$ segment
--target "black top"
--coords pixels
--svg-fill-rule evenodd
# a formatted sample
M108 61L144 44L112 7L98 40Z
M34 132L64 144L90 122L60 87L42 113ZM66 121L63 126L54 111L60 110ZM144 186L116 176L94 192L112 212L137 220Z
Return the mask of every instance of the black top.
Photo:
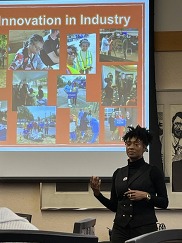
M134 162L128 162L127 166L117 169L114 173L112 179L112 186L110 199L104 197L101 192L96 198L106 207L112 211L116 213L115 221L122 226L126 226L126 224L131 224L132 227L137 227L143 224L150 223L154 223L157 221L154 208L156 207L165 209L168 205L168 198L165 183L164 177L160 170L156 167L148 164L142 158ZM133 201L123 195L127 191L129 187L132 190L138 190L147 192L151 194L151 200L143 199L139 201ZM121 217L124 216L124 218Z
M105 98L112 99L113 97L113 88L107 85L106 86L104 89L105 91Z
M43 50L41 50L40 55L41 58L45 65L50 66L54 65L55 63L50 58L47 54L52 53L50 52L55 52L55 53L58 57L57 51L59 48L59 40L57 37L54 41L50 36L49 34L46 39L45 38L44 43Z

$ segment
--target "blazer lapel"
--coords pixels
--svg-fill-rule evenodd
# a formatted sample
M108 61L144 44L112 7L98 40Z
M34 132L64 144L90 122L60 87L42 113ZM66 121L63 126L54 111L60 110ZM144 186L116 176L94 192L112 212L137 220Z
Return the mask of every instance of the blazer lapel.
M122 185L122 191L124 192L128 190L128 166L124 166L126 167L121 168L119 173L118 174L117 179L117 183Z

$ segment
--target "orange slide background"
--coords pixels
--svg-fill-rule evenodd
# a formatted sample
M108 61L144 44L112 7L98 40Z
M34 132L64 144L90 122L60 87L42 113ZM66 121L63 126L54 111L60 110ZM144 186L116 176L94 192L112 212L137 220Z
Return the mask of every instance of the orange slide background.
M144 118L145 90L145 67L144 52L145 48L144 29L144 4L118 4L108 5L104 4L94 5L83 5L36 5L32 6L28 5L24 6L17 6L13 5L0 7L0 18L37 18L40 16L44 16L52 18L59 17L62 19L62 24L58 26L51 25L51 26L46 25L38 26L33 25L11 26L3 26L0 19L0 35L7 35L9 41L9 31L18 30L39 30L60 29L60 66L58 70L48 70L48 88L47 106L57 106L57 76L66 74L67 42L67 36L80 33L84 33L88 34L93 33L96 35L96 56L94 57L96 62L96 74L86 74L86 102L98 102L99 106L99 118L100 129L98 142L93 144L83 143L69 143L69 130L70 108L56 108L56 135L54 144L17 144L17 112L12 110L12 91L13 73L14 71L6 69L6 81L5 87L0 88L0 101L5 100L7 101L7 136L6 141L0 141L0 146L27 146L31 147L36 146L54 146L63 147L67 146L78 147L83 146L87 147L92 146L100 147L117 146L125 146L121 141L109 142L104 139L105 127L104 129L105 115L105 107L101 104L102 88L102 70L103 66L118 66L137 65L137 105L133 108L137 110L137 123L143 125L145 124ZM101 29L113 29L120 30L125 28L138 30L138 61L123 61L101 62L100 59L100 46L99 41ZM126 28L123 24L100 24L80 25L80 15L87 16L91 18L97 15L106 17L118 15L119 16L130 16L129 24ZM74 24L69 25L65 23L66 16L74 17L78 21ZM127 108L123 106L116 106L119 108Z

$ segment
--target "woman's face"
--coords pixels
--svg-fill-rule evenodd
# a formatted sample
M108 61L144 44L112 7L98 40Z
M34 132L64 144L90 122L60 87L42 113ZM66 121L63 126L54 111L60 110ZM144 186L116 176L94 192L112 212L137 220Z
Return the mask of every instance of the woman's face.
M135 161L143 157L143 153L146 151L146 147L140 139L134 137L130 139L128 138L126 142L125 141L126 148L126 152L130 160L131 161Z
M34 42L32 45L31 43L29 48L31 52L31 53L36 54L36 53L40 53L40 52L43 48L43 42Z
M76 59L77 53L75 51L70 48L71 49L67 49L67 63L71 65L72 64L73 64L75 57Z

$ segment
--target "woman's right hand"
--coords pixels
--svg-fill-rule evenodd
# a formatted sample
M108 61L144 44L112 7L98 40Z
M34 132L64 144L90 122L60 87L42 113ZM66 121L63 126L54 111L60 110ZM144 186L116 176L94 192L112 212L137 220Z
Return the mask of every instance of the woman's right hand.
M100 194L100 190L101 180L99 177L92 176L90 179L90 185L93 191L95 196L98 196Z

